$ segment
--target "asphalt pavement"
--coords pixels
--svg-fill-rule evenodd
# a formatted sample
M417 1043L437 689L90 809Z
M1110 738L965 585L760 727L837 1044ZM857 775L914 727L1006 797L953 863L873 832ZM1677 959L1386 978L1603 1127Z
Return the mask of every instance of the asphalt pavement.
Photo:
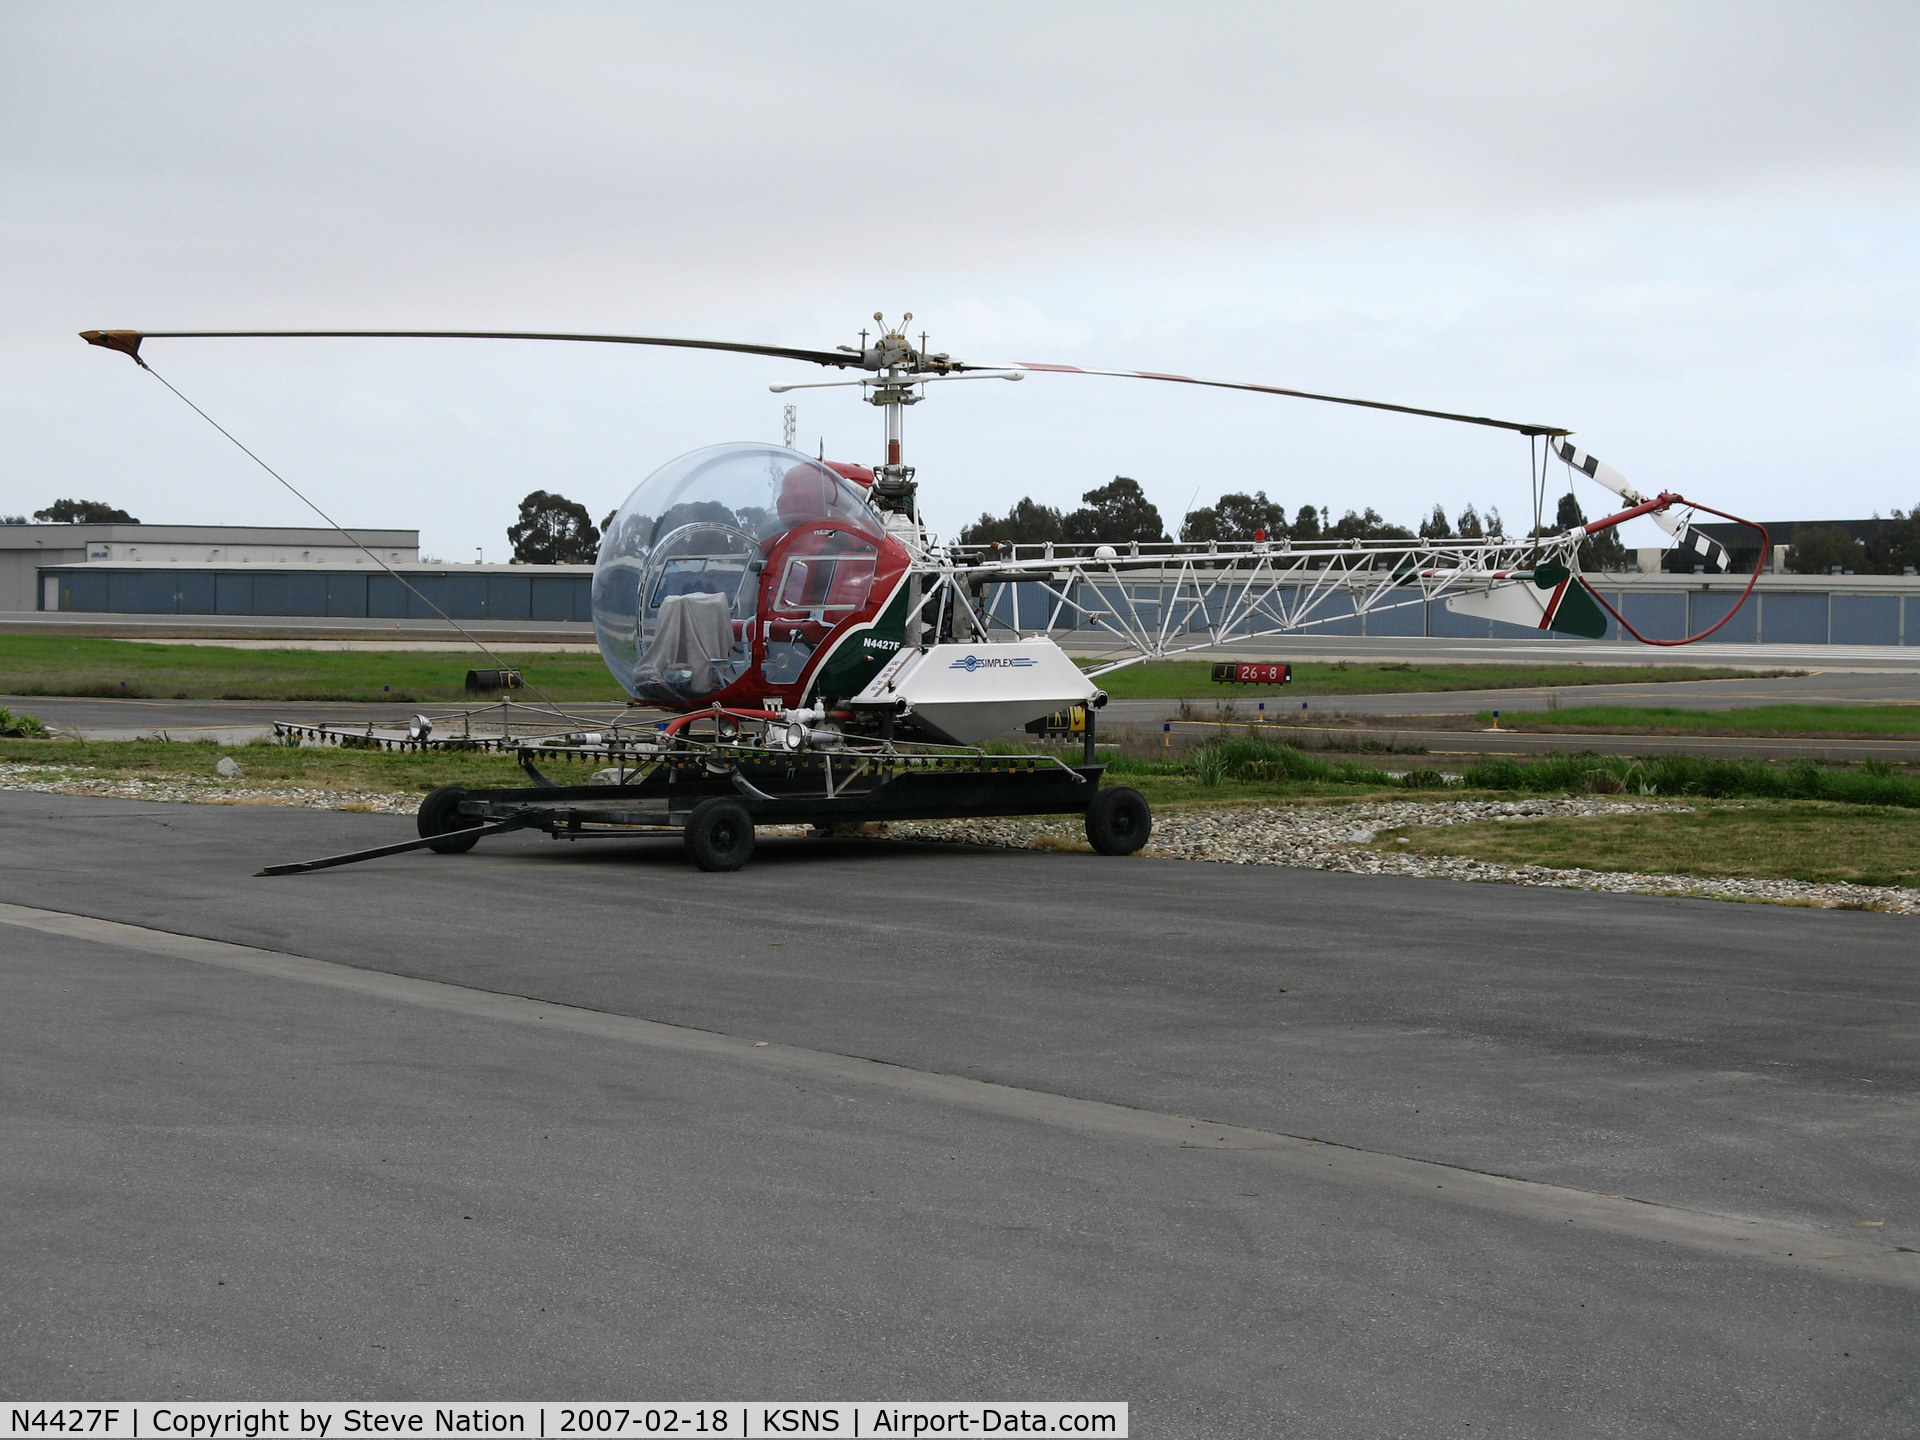
M1901 764L1920 764L1920 740L1881 737L1868 739L1751 736L1736 734L1632 734L1590 730L1526 732L1505 728L1427 728L1415 720L1405 726L1337 727L1279 724L1255 732L1310 748L1352 749L1358 741L1378 740L1397 750L1445 763L1492 755L1521 757L1577 751L1626 756L1678 754L1776 760L1811 759L1833 762L1883 761ZM1222 730L1218 722L1172 720L1152 725L1165 740L1170 725L1173 744L1183 747L1201 743ZM1246 733L1245 724L1235 724L1229 733Z
M859 841L766 840L747 871L702 875L667 840L571 847L527 835L275 881L250 878L259 865L403 837L406 819L272 808L179 806L0 792L0 1215L0 1390L14 1397L739 1397L1127 1399L1136 1436L1914 1434L1920 1322L1920 1165L1914 921L1901 917L1162 861Z
M1208 686L1192 702L1203 708L1232 702L1242 715L1255 714L1263 702L1269 719L1298 718L1304 700L1311 715L1366 715L1370 716L1472 714L1494 710L1510 713L1589 705L1657 706L1693 710L1733 709L1776 704L1841 705L1920 705L1920 672L1820 672L1710 680L1341 695L1296 696L1290 686L1266 695L1253 688L1222 684ZM1113 706L1168 708L1178 701L1111 701Z
M1920 645L1890 646L1803 645L1702 642L1666 647L1638 643L1533 637L1490 639L1451 639L1430 637L1340 636L1293 633L1233 641L1223 646L1171 657L1205 661L1215 660L1377 663L1637 665L1724 668L1740 670L1819 669L1828 672L1920 674ZM1125 654L1069 638L1061 643L1074 655Z

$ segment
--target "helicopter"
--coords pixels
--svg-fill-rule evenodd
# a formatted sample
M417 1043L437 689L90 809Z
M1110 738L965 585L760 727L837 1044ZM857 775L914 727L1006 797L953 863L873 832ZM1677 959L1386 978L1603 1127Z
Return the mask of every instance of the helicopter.
M589 733L577 728L516 747L539 789L558 791L530 763L534 751L617 758L620 789L665 809L579 810L572 795L429 796L421 811L422 844L456 850L492 828L538 827L574 839L591 829L662 823L681 829L702 868L735 868L731 852L693 819L701 805L729 807L721 829L751 845L752 821L784 815L837 824L852 818L1085 811L1095 849L1127 854L1144 842L1152 820L1138 792L1100 785L1094 749L1101 676L1123 666L1440 600L1453 611L1559 634L1601 638L1610 624L1648 644L1695 643L1646 638L1577 574L1579 545L1591 536L1646 514L1711 568L1727 569L1727 552L1689 522L1693 510L1739 519L1671 492L1642 496L1617 472L1570 444L1570 429L1261 384L1035 362L977 363L933 351L878 313L857 344L824 349L634 335L451 331L83 331L82 338L152 368L139 352L145 340L242 337L533 340L700 349L781 358L853 373L841 379L773 383L772 392L855 386L884 416L882 460L870 467L756 442L719 443L670 460L641 482L614 514L601 539L592 585L592 623L607 668L635 703L679 714L656 729ZM943 543L920 515L916 469L903 460L903 414L936 384L968 380L1023 381L1034 374L1114 377L1266 394L1500 429L1526 437L1537 498L1552 458L1614 493L1626 508L1561 533L1462 539L1295 541L1258 532L1247 541L981 545ZM1070 709L1084 717L1084 765L1041 776L1046 767L988 764L982 745L996 736ZM1063 629L1107 642L1111 653L1085 670L1053 638ZM406 743L430 745L432 722L417 716ZM954 782L933 800L931 770ZM654 793L685 775L677 800ZM639 760L639 788L628 785L626 761ZM322 867L354 856L267 871Z
M669 337L445 331L86 331L82 338L136 359L143 339L224 337L435 338L542 340L690 348L770 356L859 373L852 378L772 384L772 392L855 386L884 414L883 459L871 468L747 441L713 446L670 461L638 485L616 512L600 544L593 583L592 619L606 665L632 699L671 710L808 715L877 732L890 720L929 737L968 745L1073 704L1099 704L1098 675L1125 665L1440 599L1457 612L1590 639L1606 634L1608 615L1633 637L1655 645L1577 576L1581 540L1647 514L1713 570L1727 569L1726 550L1679 515L1683 509L1737 518L1669 492L1643 497L1612 469L1569 443L1569 429L1253 383L1034 362L974 363L910 340L910 312L891 325L876 311L877 330L831 350ZM1541 442L1540 470L1549 454L1626 501L1626 509L1556 535L1433 541L1226 542L1111 545L943 546L921 521L915 468L903 461L903 414L936 383L978 379L1021 381L1034 374L1108 376L1276 395L1501 429ZM1064 626L1112 640L1119 654L1083 673L1049 636ZM1150 579L1159 592L1144 606L1132 581Z

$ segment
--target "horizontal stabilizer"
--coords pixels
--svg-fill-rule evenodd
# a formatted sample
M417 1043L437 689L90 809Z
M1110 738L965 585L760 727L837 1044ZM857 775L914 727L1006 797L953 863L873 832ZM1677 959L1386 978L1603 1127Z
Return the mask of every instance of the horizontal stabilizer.
M1528 579L1517 578L1497 584L1489 589L1446 597L1446 607L1450 612L1532 628L1542 628L1548 596L1536 590Z

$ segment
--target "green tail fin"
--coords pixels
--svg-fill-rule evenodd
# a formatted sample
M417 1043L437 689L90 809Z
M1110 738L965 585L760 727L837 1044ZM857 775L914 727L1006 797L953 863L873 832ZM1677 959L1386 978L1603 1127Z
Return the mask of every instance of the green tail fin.
M1560 594L1558 602L1549 613L1547 628L1557 632L1593 639L1604 639L1608 626L1608 618L1580 578L1563 565L1548 562L1537 567L1533 574L1533 583L1537 588L1550 591L1567 582Z

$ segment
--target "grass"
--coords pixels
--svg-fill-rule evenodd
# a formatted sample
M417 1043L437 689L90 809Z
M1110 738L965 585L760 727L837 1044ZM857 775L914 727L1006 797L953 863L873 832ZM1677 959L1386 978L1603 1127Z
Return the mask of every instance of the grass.
M1654 813L1476 823L1442 827L1411 827L1385 832L1374 848L1401 852L1462 856L1495 863L1713 878L1732 877L1907 886L1920 885L1920 810L1796 803L1763 803L1734 806L1716 805L1690 813Z
M14 712L6 706L0 706L0 738L48 739L49 733L44 723L34 716Z
M1920 735L1920 706L1855 706L1783 704L1711 711L1620 705L1564 707L1554 711L1501 712L1501 725L1519 729L1578 729L1696 731L1795 734L1848 732L1863 735ZM1483 722L1491 722L1491 711L1477 716Z
M160 645L91 638L0 635L0 694L209 699L441 702L464 699L464 676L470 668L492 668L493 661L472 651L375 653L296 650L248 650L189 644ZM598 654L516 654L502 651L502 659L522 673L528 685L555 700L625 700Z
M385 652L248 649L189 644L156 644L65 636L5 635L0 637L0 694L22 695L294 701L355 701L442 702L463 699L466 670L491 667L493 661L470 650ZM1295 664L1293 683L1285 687L1218 685L1211 680L1211 661L1161 661L1129 667L1100 678L1101 685L1115 698L1245 700L1294 699L1367 693L1431 692L1728 678L1747 672L1680 667L1548 665ZM625 699L597 654L517 654L503 650L502 659L522 672L530 688L556 701Z
M1211 679L1211 661L1168 661L1146 662L1102 675L1098 682L1113 698L1134 699L1218 698L1251 700L1382 693L1448 692L1465 690L1579 686L1597 684L1669 682L1752 677L1752 672L1694 667L1640 666L1417 664L1294 663L1292 683L1286 686L1219 684ZM1082 659L1083 668L1098 663Z
M1510 794L1617 794L1634 797L1808 800L1920 810L1920 777L1880 760L1825 765L1811 760L1775 762L1678 755L1635 758L1603 756L1589 752L1549 755L1527 760L1493 756L1478 760L1452 778L1424 764L1403 762L1391 773L1375 762L1329 756L1266 737L1221 735L1185 752L1100 751L1113 777L1169 803L1233 804L1273 799L1356 798L1412 790L1462 797Z
M1639 796L1815 800L1862 805L1920 808L1920 778L1882 761L1867 760L1855 765L1823 765L1809 759L1775 762L1686 755L1666 755L1640 758L1608 757L1587 753L1551 755L1528 761L1496 756L1481 758L1462 773L1463 786L1475 790L1538 793L1580 792Z

